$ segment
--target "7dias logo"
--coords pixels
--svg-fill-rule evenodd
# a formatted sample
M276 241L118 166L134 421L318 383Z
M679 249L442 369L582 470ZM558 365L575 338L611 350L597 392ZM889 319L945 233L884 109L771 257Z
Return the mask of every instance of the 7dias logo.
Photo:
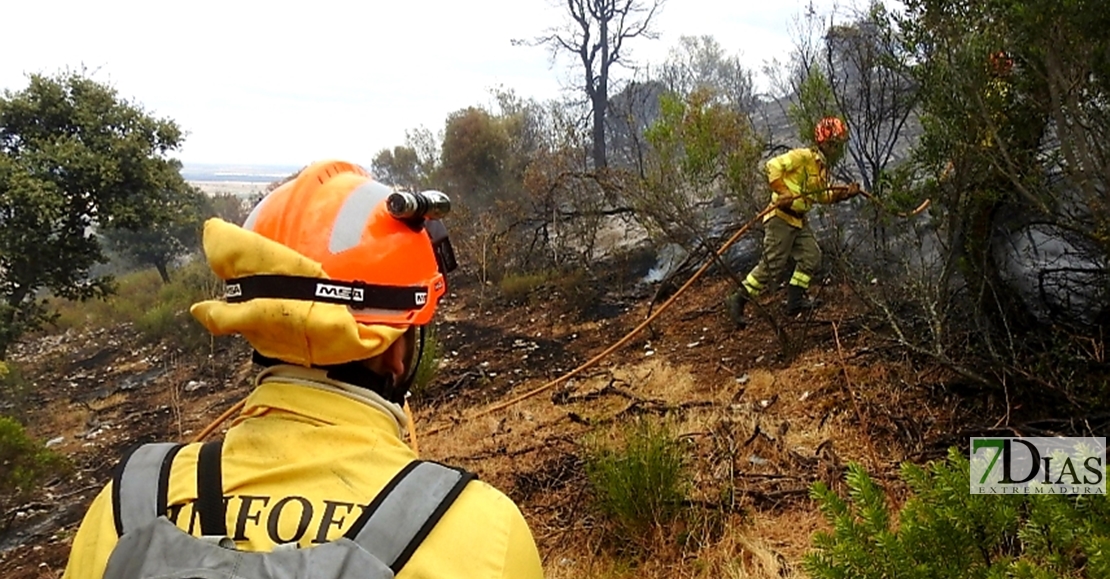
M977 438L971 438L970 455L970 494L1106 494L1106 437L1074 438Z

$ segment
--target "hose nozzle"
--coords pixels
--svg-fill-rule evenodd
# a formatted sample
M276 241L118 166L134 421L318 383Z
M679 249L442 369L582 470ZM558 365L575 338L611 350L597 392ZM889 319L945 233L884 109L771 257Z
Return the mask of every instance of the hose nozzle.
M430 219L441 219L450 212L451 202L447 195L442 192L434 190L429 190L415 193L400 191L392 193L387 200L387 209L392 216L398 219L404 219L408 220L425 218Z

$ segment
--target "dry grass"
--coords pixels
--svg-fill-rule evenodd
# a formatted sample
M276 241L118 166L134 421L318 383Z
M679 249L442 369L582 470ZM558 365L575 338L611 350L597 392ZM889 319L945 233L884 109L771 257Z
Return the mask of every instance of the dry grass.
M695 546L680 547L670 536L652 537L653 547L651 557L636 559L613 556L596 533L577 534L577 538L561 542L547 553L544 564L548 579L558 579L575 577L604 579L617 578L667 579L676 578L705 579L727 578L746 579L792 579L802 576L788 554L761 535L765 530L738 516L732 516L715 531L716 538L703 542L692 538L687 544L702 543ZM764 518L776 528L788 527L791 517ZM802 536L803 529L797 529L796 540L803 544L808 544L808 536Z
M450 404L435 410L435 423L454 415L457 424L420 442L431 457L469 467L520 502L544 554L547 577L691 577L779 578L800 576L796 565L808 547L812 533L825 524L804 493L812 477L836 479L843 460L870 461L867 427L859 422L842 384L844 372L835 354L816 351L801 357L793 366L777 370L754 368L742 384L730 375L695 373L691 367L673 364L661 356L600 370L497 413L471 420ZM737 489L734 514L691 507L681 529L664 529L653 539L652 557L632 561L607 546L604 525L583 506L589 495L580 473L563 473L563 479L552 482L551 465L572 465L586 436L610 436L626 420L643 413L667 415L683 439L688 441L694 470L695 504L728 504L729 489ZM849 365L848 372L859 393L861 405L877 414L879 405L897 402L890 386L898 370L878 365ZM801 489L778 503L753 502L758 493L769 495ZM515 394L537 387L540 379L516 386ZM417 424L428 424L433 411L423 409ZM814 458L820 446L828 460ZM814 463L827 470L815 473Z
M842 358L826 343L799 356L789 367L762 357L773 358L774 338L751 332L742 335L720 332L699 311L703 304L689 307L693 315L675 311L651 336L653 357L635 345L574 380L493 414L472 418L483 409L545 383L550 376L536 377L504 390L514 364L496 357L512 349L505 344L485 343L477 358L456 357L456 377L487 358L495 361L497 377L486 377L433 408L415 406L417 432L424 457L468 468L519 503L538 541L547 577L746 578L799 577L798 562L809 546L812 533L825 525L804 492L814 478L830 481L841 475L840 466L851 459L869 464L871 440L881 435L895 452L889 415L912 399L895 385L912 378L904 368L863 358ZM668 422L688 448L694 491L680 522L655 528L644 540L648 554L633 555L614 547L605 520L590 509L590 491L583 468L583 443L591 437L615 437L621 426L640 415ZM618 329L636 314L621 320L587 321L545 309L524 317L517 311L475 320L447 307L444 319L490 324L494 336L539 335L564 342L574 358L585 359L619 337ZM144 401L143 410L163 405L171 409L153 419L182 438L228 405L205 399L205 410L192 405L194 394L181 391L188 379L198 377L197 368L179 367L172 359L158 362L172 366ZM80 433L94 413L110 417L126 408L121 399L110 397L82 406L60 406L48 414L69 417L52 424L61 433ZM149 367L121 365L120 372L139 373ZM450 427L431 436L420 432L451 423Z
M824 524L804 495L772 504L752 497L787 487L808 484L811 466L797 457L813 457L821 444L850 460L867 460L866 429L857 418L842 383L844 370L834 353L815 351L801 357L789 368L751 367L742 383L728 373L706 372L704 368L672 363L663 354L595 370L571 382L486 417L468 418L481 408L459 399L434 408L416 408L418 430L453 419L455 424L437 435L419 438L426 457L469 468L519 502L539 543L548 577L686 577L787 578L800 576L797 567L813 532ZM679 524L655 529L656 536L646 538L652 556L635 558L613 549L604 522L588 509L589 495L579 458L583 440L590 436L612 436L626 420L642 414L666 416L689 446L695 486L694 502ZM899 368L879 365L848 364L846 369L857 391L859 405L877 417L883 406L902 402L890 385L900 378ZM125 401L119 394L79 407L75 405L49 414L63 418L50 427L58 432L79 433L93 413L109 413ZM185 406L177 374L185 371L175 366L152 403L170 405L174 430L183 438L196 418L182 414ZM517 385L509 396L527 391L545 382L539 378ZM757 475L781 475L788 480L762 479ZM723 511L698 505L728 506Z
M45 411L41 413L41 418L33 422L31 426L34 435L45 440L51 439L60 436L64 438L61 444L55 448L70 455L80 447L80 441L77 437L89 431L91 421L96 413L87 405L59 400L49 404Z

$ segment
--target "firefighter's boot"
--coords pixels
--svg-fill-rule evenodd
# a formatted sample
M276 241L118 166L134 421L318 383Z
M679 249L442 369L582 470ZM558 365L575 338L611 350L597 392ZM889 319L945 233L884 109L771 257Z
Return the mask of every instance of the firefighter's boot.
M745 289L740 289L730 295L726 298L726 304L728 312L730 318L737 327L742 328L746 327L746 320L744 311L749 298Z
M809 311L818 308L821 304L820 300L814 299L806 296L806 289L796 285L787 285L787 294L786 315L793 316L804 311Z

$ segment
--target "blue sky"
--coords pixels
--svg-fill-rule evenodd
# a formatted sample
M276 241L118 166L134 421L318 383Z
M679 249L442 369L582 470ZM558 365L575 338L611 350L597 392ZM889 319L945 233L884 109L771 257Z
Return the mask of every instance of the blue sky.
M439 131L448 113L468 106L489 104L491 87L508 86L523 96L545 99L558 97L566 84L569 61L552 62L544 48L511 46L510 39L535 37L561 17L560 5L549 0L483 0L464 2L448 0L351 2L326 0L296 3L198 0L172 3L129 0L13 0L4 9L6 45L15 48L0 59L0 89L19 90L26 85L25 74L84 67L97 79L114 85L123 97L139 102L150 112L176 120L189 135L177 156L186 162L301 165L329 156L367 164L379 149L403 143L405 130L423 126ZM655 20L660 39L630 43L632 57L641 63L661 63L680 36L709 34L756 70L768 59L789 51L791 20L803 10L808 0L669 0ZM818 11L832 10L835 0L812 0Z

